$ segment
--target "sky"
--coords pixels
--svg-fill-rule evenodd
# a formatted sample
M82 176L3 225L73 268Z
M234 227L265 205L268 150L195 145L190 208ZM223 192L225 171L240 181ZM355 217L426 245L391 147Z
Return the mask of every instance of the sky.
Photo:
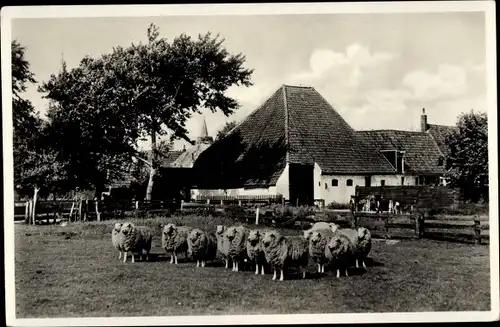
M146 31L149 24L154 22L160 29L160 36L171 40L182 33L195 37L210 31L225 39L224 45L230 53L243 53L247 59L244 67L254 69L251 87L231 87L227 94L235 98L241 106L236 113L229 117L202 109L209 133L213 137L226 121L240 121L259 106L283 84L313 86L343 117L355 130L384 129L419 130L422 108L426 109L429 124L455 125L459 114L470 110L486 112L486 62L485 18L483 12L448 12L444 13L397 13L235 16L182 16L107 18L66 18L12 19L12 37L26 47L25 55L38 82L47 81L52 73L58 73L63 58L69 68L75 67L86 54L95 57L111 51L114 46L127 46L132 43L147 42ZM43 115L48 103L37 90L37 85L31 85L25 95ZM197 138L203 116L195 115L187 123L191 138ZM179 149L186 145L185 141L176 141L175 148ZM148 149L148 143L140 143L141 147Z

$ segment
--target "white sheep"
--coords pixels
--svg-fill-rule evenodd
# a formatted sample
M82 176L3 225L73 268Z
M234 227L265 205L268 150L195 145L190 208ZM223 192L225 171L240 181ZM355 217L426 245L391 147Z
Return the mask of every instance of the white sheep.
M119 251L119 259L121 259L123 250L122 247L124 239L123 235L121 232L121 228L123 224L124 223L115 223L111 234L112 242L113 246Z
M124 239L122 248L124 252L124 257L123 261L126 262L128 252L131 252L132 256L132 262L135 262L134 254L137 253L140 255L140 260L142 260L142 251L146 251L146 260L150 259L149 258L149 253L151 249L152 243L153 231L149 227L143 226L136 226L132 223L127 222L123 224L121 229Z
M255 274L259 274L259 267L261 267L261 275L265 274L264 266L265 262L265 255L262 248L261 239L261 232L258 230L251 230L248 235L246 249L247 247L247 254L249 261L254 262L256 267Z
M197 262L197 267L200 267L201 262L201 267L205 267L206 261L210 260L211 261L215 260L217 252L217 242L216 237L214 233L208 233L196 228L189 233L187 240L189 249L192 256Z
M351 261L355 254L356 246L352 243L350 238L345 235L339 233L333 236L329 241L325 249L325 256L329 262L335 265L337 269L337 278L341 277L340 276L340 270L342 267L345 271L345 275L348 276L347 269Z
M325 264L327 260L325 256L325 248L328 243L330 239L335 233L330 229L325 229L323 230L317 230L312 232L309 238L308 245L308 249L310 257L318 266L318 273L325 273Z
M225 269L227 269L229 264L228 251L229 253L229 243L225 236L225 233L227 229L227 227L223 225L217 225L216 228L216 233L215 233L217 240L217 255L224 261L225 265Z
M280 281L284 281L284 270L291 265L295 265L298 269L299 273L302 272L302 278L305 278L306 273L305 269L308 263L308 256L307 241L301 236L289 236L287 237L281 236L279 232L275 231L266 231L262 238L263 249L266 261L270 264L273 269L273 280L276 280L277 276L277 270L280 270Z
M162 246L169 255L170 253L170 263L178 264L178 254L183 253L186 259L188 256L187 252L188 250L187 237L192 228L187 226L177 226L170 223L164 226L160 225L163 229L162 234Z
M366 268L365 259L368 255L371 250L371 235L370 231L366 228L365 227L361 227L357 229L358 233L358 243L356 249L356 267L359 268L359 263L357 262L361 261L364 268Z
M306 240L309 241L310 237L314 231L320 230L324 230L333 229L338 227L339 226L334 223L318 222L306 230L304 230L303 235Z
M225 235L226 239L228 242L228 258L232 261L233 265L233 271L238 272L239 270L239 263L245 259L247 255L246 246L246 239L248 234L248 230L243 226L231 226L226 230Z

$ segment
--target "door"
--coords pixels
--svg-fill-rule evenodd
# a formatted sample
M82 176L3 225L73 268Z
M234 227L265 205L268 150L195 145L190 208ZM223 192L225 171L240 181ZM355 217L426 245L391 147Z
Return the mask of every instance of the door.
M310 205L310 206L314 205L314 165L289 164L289 179L290 201L292 205Z
M365 179L365 186L367 187L371 187L371 176L366 176Z

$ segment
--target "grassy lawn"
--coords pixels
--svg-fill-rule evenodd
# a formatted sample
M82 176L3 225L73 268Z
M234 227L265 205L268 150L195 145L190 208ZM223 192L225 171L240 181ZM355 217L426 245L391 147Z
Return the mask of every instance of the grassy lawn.
M112 221L100 223L76 223L66 226L28 226L20 224L15 226L15 245L16 309L18 318L140 316L248 314L332 313L365 312L465 311L490 310L489 247L428 240L403 240L399 242L374 241L371 254L374 264L365 271L353 269L350 277L336 278L332 271L320 276L315 273L315 266L311 263L307 280L298 279L292 269L284 282L271 281L272 275L254 276L252 266L247 271L235 273L225 269L217 262L206 268L196 268L194 263L181 261L177 266L170 264L161 247L160 228L154 240L153 255L149 262L124 263L118 259L118 252L112 247L110 234ZM186 219L186 224L211 230L219 223L231 224L227 219L192 217ZM156 227L159 222L175 221L179 223L180 218L148 220L146 224ZM298 234L299 231L287 230L286 234Z

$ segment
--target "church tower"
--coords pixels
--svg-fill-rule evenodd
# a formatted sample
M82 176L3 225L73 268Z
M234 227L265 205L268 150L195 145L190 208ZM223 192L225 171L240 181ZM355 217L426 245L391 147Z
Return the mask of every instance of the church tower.
M213 142L213 137L209 136L208 133L206 122L206 120L204 116L202 116L202 123L200 127L200 131L199 132L196 143L205 143L212 144Z

